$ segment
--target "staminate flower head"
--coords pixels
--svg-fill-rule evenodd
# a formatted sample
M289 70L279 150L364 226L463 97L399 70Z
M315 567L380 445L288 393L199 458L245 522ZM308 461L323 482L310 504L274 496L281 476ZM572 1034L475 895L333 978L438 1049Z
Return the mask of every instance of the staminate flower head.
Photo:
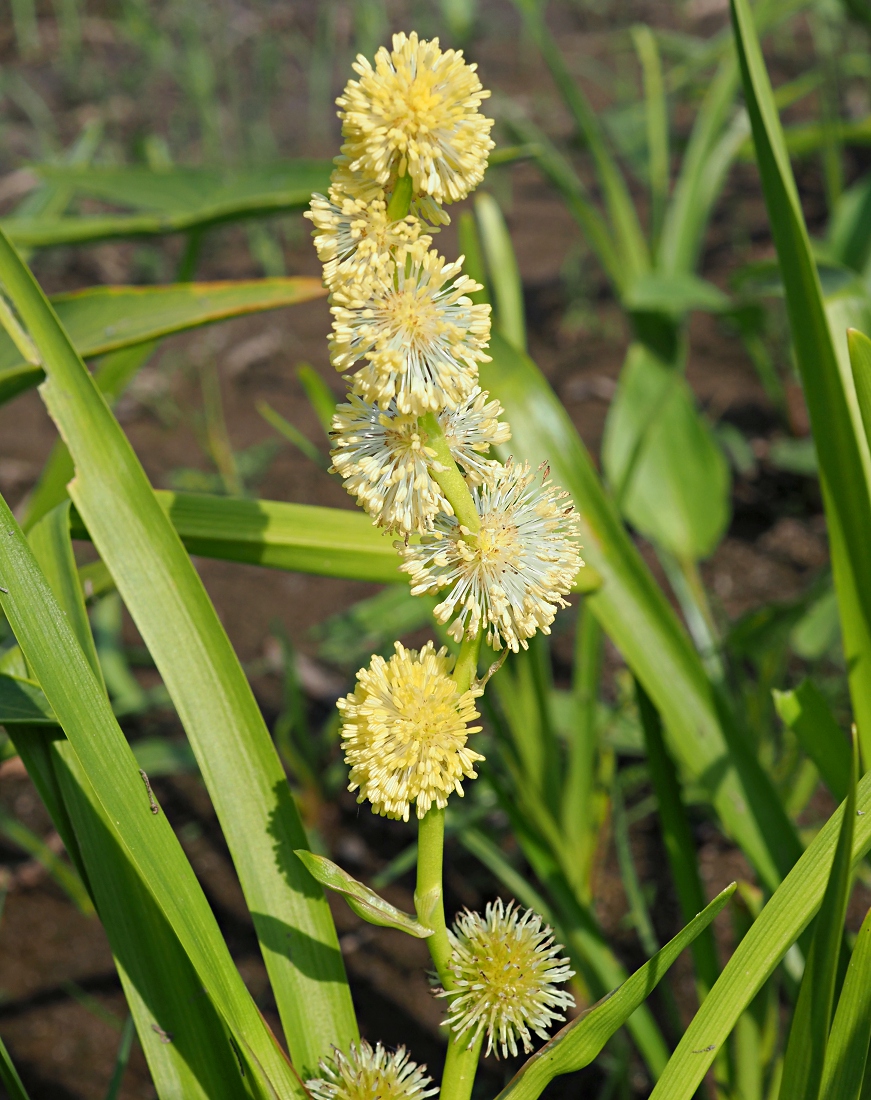
M577 541L580 521L565 493L551 483L546 469L540 487L526 464L508 463L497 470L493 482L471 490L481 521L480 531L474 536L453 517L442 513L435 519L432 533L423 536L419 545L400 548L405 560L400 568L411 575L412 595L450 589L445 599L435 609L436 618L443 623L456 616L448 632L458 641L475 635L484 624L488 643L499 650L503 642L515 653L539 629L547 634L558 608L567 606L565 599L583 563Z
M415 192L431 196L438 202L460 201L481 182L493 142L489 136L493 121L480 114L479 106L490 93L484 90L476 74L476 66L465 62L461 51L441 51L438 40L420 41L415 33L394 35L392 52L383 47L376 54L374 66L360 54L353 66L360 79L350 81L337 101L345 143L341 148L352 170L371 176L385 186L399 175L410 174Z
M391 249L400 249L421 239L427 249L433 240L429 235L422 236L422 223L411 215L399 220L390 220L387 215L387 204L382 190L370 201L342 193L340 187L332 187L328 197L316 193L312 196L311 209L303 215L315 224L314 241L319 258L324 265L324 281L329 288L339 281L364 281L369 270L379 270L383 273L391 263Z
M428 251L424 239L409 247L407 256L383 269L371 269L362 282L336 285L333 292L333 336L330 343L331 359L337 370L347 370L363 359L366 363L353 377L353 391L385 410L393 399L399 412L412 415L454 407L470 393L477 381L477 363L490 360L484 351L490 335L490 305L473 304L467 296L481 287L461 272L463 257L450 265L436 251Z
M333 448L333 469L343 477L345 487L374 519L377 525L406 534L426 532L439 510L452 515L452 510L432 476L432 470L437 465L434 451L427 446L427 436L417 417L400 413L392 401L385 411L355 395L350 395L349 402L338 407L332 426ZM505 442L510 436L509 426L498 419L503 411L499 403L476 386L455 410L442 410L438 418L454 459L464 470L470 485L492 480L499 463L484 457L490 446Z
M348 1055L336 1049L332 1058L319 1062L323 1076L306 1082L306 1087L314 1100L423 1100L436 1094L439 1088L427 1088L433 1082L426 1074L426 1067L409 1060L405 1047L400 1047L393 1053L388 1052L379 1041L374 1048L363 1039L359 1045L352 1043Z
M482 690L475 687L461 694L449 675L453 662L444 647L437 652L430 641L420 652L406 649L397 641L394 656L388 661L376 654L369 667L359 670L356 691L337 702L343 718L342 738L346 764L351 765L349 791L359 790L358 802L369 801L375 814L408 821L411 802L416 802L417 817L422 819L433 803L443 809L452 790L462 795L462 778L475 778L474 762L484 758L466 746L468 735L481 731L479 726L469 728L469 723L479 717L473 703Z
M568 959L556 957L563 947L554 943L550 927L542 927L541 918L528 909L522 916L513 901L506 909L499 900L486 906L484 915L467 911L457 917L449 936L453 950L449 966L456 983L455 990L438 994L450 998L448 1023L458 1035L469 1032L469 1047L484 1030L487 1038L486 1055L494 1049L504 1057L517 1055L519 1039L526 1054L533 1050L530 1031L547 1040L550 1022L566 1019L563 1010L575 1004L571 993L556 988L573 976Z

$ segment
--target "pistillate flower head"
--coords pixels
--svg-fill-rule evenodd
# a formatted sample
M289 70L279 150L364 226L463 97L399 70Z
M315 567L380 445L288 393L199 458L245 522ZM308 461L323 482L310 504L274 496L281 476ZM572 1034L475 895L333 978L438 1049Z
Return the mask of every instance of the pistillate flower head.
M426 1067L409 1060L406 1050L401 1046L392 1054L378 1042L374 1048L362 1039L359 1045L352 1043L348 1055L336 1049L332 1058L320 1062L322 1076L306 1082L306 1088L314 1100L423 1100L436 1094L439 1088L427 1088L433 1083L426 1073Z
M444 807L452 790L462 795L462 778L475 778L474 763L484 758L467 747L467 736L480 731L481 727L468 727L479 716L473 702L482 691L475 687L461 694L449 675L452 664L445 647L437 651L430 641L421 651L407 650L397 641L394 656L388 661L376 654L369 667L359 670L356 691L337 702L343 718L342 739L346 763L351 766L349 790L359 790L358 802L369 801L375 814L408 820L411 803L416 802L417 817L422 818L433 804Z
M481 182L493 143L489 135L493 122L478 111L487 95L476 74L476 66L466 64L461 51L441 51L438 40L420 41L415 33L393 35L393 51L383 47L376 53L374 66L360 54L353 66L360 79L350 81L337 101L345 143L341 148L352 170L374 177L385 187L398 176L409 174L416 193L430 196L438 202L460 201Z
M384 269L371 269L363 281L335 286L333 294L333 337L330 344L332 362L337 370L347 370L363 359L367 363L353 376L353 391L385 410L393 399L399 412L416 416L454 406L470 393L477 381L477 363L490 359L485 352L490 332L490 306L473 304L468 295L481 287L461 272L463 258L449 264L421 240Z
M406 534L426 532L439 510L452 515L452 510L432 476L436 453L427 446L428 436L416 417L400 413L392 401L385 411L351 394L348 403L339 406L332 424L333 467L344 479L344 485L380 526ZM508 425L498 419L503 411L499 403L476 386L455 410L442 410L438 418L454 459L464 470L471 485L493 480L498 463L484 456L491 446L504 442L511 436Z
M505 907L499 899L486 907L484 915L467 911L457 917L449 936L453 950L449 966L456 983L455 990L438 994L450 998L448 1023L459 1036L468 1032L470 1048L482 1031L487 1035L487 1055L494 1049L504 1057L517 1055L519 1039L526 1054L533 1050L530 1031L547 1040L549 1026L553 1021L566 1019L563 1010L575 1004L572 994L557 988L573 976L568 959L557 957L562 947L554 943L550 927L542 927L541 918L529 910L521 915L514 902Z
M579 518L564 493L550 482L546 471L539 487L527 464L509 463L499 469L492 483L473 489L472 495L480 518L480 530L475 536L460 526L455 517L441 514L435 519L433 532L424 536L419 545L403 547L403 570L411 575L413 595L449 589L447 596L435 609L436 618L443 623L455 617L449 631L456 640L475 635L483 623L489 644L499 650L503 642L515 652L539 629L546 633L583 564L578 543Z

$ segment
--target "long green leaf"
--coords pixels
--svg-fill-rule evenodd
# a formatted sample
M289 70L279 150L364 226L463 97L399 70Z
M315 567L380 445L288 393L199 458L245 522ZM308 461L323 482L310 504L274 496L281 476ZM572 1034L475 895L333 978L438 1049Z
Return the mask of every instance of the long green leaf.
M820 1095L820 1100L859 1100L871 1041L871 911L870 909L859 931L847 971L830 1034Z
M534 464L549 460L555 481L570 492L581 515L584 557L601 577L601 588L589 598L589 606L619 649L663 717L670 749L685 773L702 783L728 832L736 839L768 887L773 890L801 853L800 844L769 780L723 708L707 678L697 652L623 526L613 505L606 497L591 460L564 408L533 362L506 343L497 332L491 343L492 361L481 367L482 385L498 392L512 426L512 452Z
M277 569L382 583L404 582L392 538L376 528L366 516L356 511L272 501L235 499L200 494L157 491L155 496L189 551L204 557L255 564ZM581 592L594 591L601 583L601 578L594 568L581 569L574 590ZM89 539L88 528L74 511L71 519L73 538Z
M781 692L775 690L773 694L775 707L781 720L793 730L804 750L814 763L836 801L841 802L848 794L850 778L851 758L849 742L835 720L824 697L811 681L807 680L791 691Z
M851 409L856 403L849 372L840 369L825 309L820 281L810 244L776 106L747 0L731 0L733 26L760 175L781 271L794 347L812 423L831 541L834 578L840 608L851 694L865 760L871 759L871 592L865 580L871 575L871 500L866 469L867 449L858 416Z
M75 832L76 852L96 901L160 1100L177 1098L208 1100L234 1100L240 1093L239 1067L224 1023L210 1001L201 996L203 985L179 941L152 898L135 865L114 834L112 824L70 742L45 731L16 727L13 738L29 771L41 760L35 779L45 779L41 774L46 766L65 812L63 824L69 821ZM79 583L69 535L69 500L35 525L28 538L35 556L95 676L101 681L100 665Z
M832 1014L839 956L852 876L852 854L856 815L856 788L858 765L858 747L854 740L849 785L836 847L793 1017L784 1061L780 1092L781 1100L818 1100L823 1073Z
M299 1096L299 1086L263 1022L228 953L212 913L175 836L164 815L150 812L148 796L131 750L112 713L103 690L8 507L0 497L0 573L4 582L0 605L66 734L74 757L93 786L95 800L99 799L104 827L134 868L156 913L171 926L195 968L199 981L235 1036L249 1063L259 1067L282 1098Z
M189 283L155 287L101 287L53 297L52 302L78 353L85 359L143 343L168 335L234 317L279 308L322 297L326 293L320 281L310 277L293 277L219 283ZM11 338L0 330L0 403L41 382L45 375L41 368L25 361Z
M567 1025L540 1050L528 1060L504 1090L498 1094L497 1100L535 1100L554 1077L578 1070L590 1064L608 1040L649 995L676 959L711 922L730 900L737 886L733 883L723 891L676 936L618 988L597 1004Z
M483 192L476 197L475 208L482 248L487 267L496 323L507 340L514 346L522 350L526 350L526 329L522 288L518 265L508 230L498 204L491 194Z
M101 240L159 235L200 230L220 223L287 212L307 207L313 191L326 191L332 164L324 161L295 161L251 172L226 174L205 169L174 169L165 173L139 168L81 170L47 167L40 169L46 177L73 186L77 192L141 211L136 213L57 217L11 217L0 220L0 226L17 245L33 247L89 243Z
M713 989L690 1024L649 1100L690 1100L739 1018L818 910L827 885L844 813L843 804L832 816L779 887L734 952ZM852 852L853 866L871 849L871 774L867 774L859 785L856 798L856 821Z
M704 906L704 893L699 871L697 854L675 767L664 741L660 717L642 686L636 682L636 693L647 755L649 773L657 800L660 826L684 921L689 922ZM707 992L712 988L719 974L716 946L711 930L703 930L693 942L692 949L698 981Z
M616 161L609 151L596 113L579 84L573 80L557 44L544 19L544 6L536 0L514 0L528 30L540 51L584 141L592 154L615 239L619 248L621 264L628 278L650 267L650 257L640 223L625 180Z
M77 476L69 492L149 649L185 727L229 845L254 920L294 1062L301 1073L312 1072L333 1043L345 1048L358 1034L334 926L323 893L292 852L308 846L283 769L249 685L199 577L153 492L131 447L33 277L0 234L0 278L42 356L49 377L41 392L76 463Z

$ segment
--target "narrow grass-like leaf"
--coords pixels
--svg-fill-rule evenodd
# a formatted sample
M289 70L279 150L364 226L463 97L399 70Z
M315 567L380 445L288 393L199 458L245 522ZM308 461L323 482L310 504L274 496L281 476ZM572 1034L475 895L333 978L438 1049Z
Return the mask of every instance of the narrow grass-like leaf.
M0 1038L0 1078L8 1094L9 1100L31 1100L23 1084L5 1045Z
M832 1014L839 956L852 876L852 854L856 817L856 787L858 767L858 747L854 738L849 786L833 860L793 1016L783 1066L780 1094L781 1100L818 1100L823 1073Z
M133 1018L131 1014L125 1022L120 1041L112 1074L106 1095L105 1100L117 1100L129 1060L135 1031Z
M432 929L425 926L410 915L398 909L381 897L373 890L358 881L331 860L306 850L300 850L296 854L316 880L329 889L341 894L355 913L369 923L402 931L417 938L426 938L434 933Z
M318 372L308 364L302 364L296 368L296 374L321 425L328 437L330 432L337 402L333 392Z
M85 915L90 916L94 914L94 908L88 893L76 871L65 863L43 840L20 822L4 812L0 811L0 834L27 853L43 867L48 874L67 895L79 911Z
M250 1064L258 1065L281 1097L299 1096L299 1086L252 1001L228 953L212 913L175 836L162 813L150 813L148 796L130 748L110 709L105 694L7 506L0 497L0 573L8 592L0 594L0 604L25 656L36 675L66 733L71 757L93 786L94 802L102 811L91 819L129 862L157 921L171 927L194 967L201 986L230 1027ZM123 892L128 883L118 883L126 906L130 895ZM74 820L77 833L83 822Z
M824 304L819 276L810 244L774 98L747 0L731 0L732 20L759 170L782 276L794 347L812 423L832 547L833 570L841 617L852 700L862 743L863 759L871 759L871 591L865 581L871 574L871 499L865 461L867 449L851 413L851 398L846 389L853 381L840 370Z
M871 911L870 909L859 931L845 978L829 1037L820 1096L820 1100L859 1100L871 1042Z
M827 885L843 819L843 804L817 835L772 897L736 949L717 982L688 1027L659 1082L649 1100L691 1100L739 1018L818 910ZM867 774L858 786L852 860L854 866L871 848L871 774Z
M648 249L628 187L616 161L607 146L598 117L582 89L573 79L558 46L545 21L543 5L536 0L513 0L520 11L529 32L541 52L557 87L574 119L579 132L592 154L621 262L627 276L631 276L649 267L650 261Z
M580 1069L592 1062L608 1040L649 995L684 949L705 929L730 900L737 886L733 883L723 891L676 936L617 989L567 1025L540 1050L528 1060L504 1090L498 1094L497 1100L535 1100L554 1077Z
M5 725L18 723L57 726L57 719L38 684L32 681L3 673L0 676L0 724Z
M717 698L696 651L605 494L592 461L562 405L534 363L495 333L491 345L492 362L481 365L482 386L498 392L513 430L512 453L534 464L549 460L555 482L570 492L581 515L584 557L601 577L601 587L589 598L589 604L662 715L670 748L686 774L702 783L728 832L740 845L768 887L773 890L801 853L799 842L770 781Z
M0 278L39 351L49 373L42 394L73 457L78 472L69 492L149 649L185 727L229 845L253 917L294 1062L301 1074L312 1072L334 1043L345 1048L358 1034L334 926L323 893L293 853L307 843L284 771L246 678L197 573L156 498L131 447L33 277L0 234Z
M156 287L101 287L55 296L52 303L79 354L85 359L143 343L168 335L239 316L279 308L322 297L326 293L319 279L304 277L293 277L218 283L188 283ZM27 362L11 337L0 332L0 403L41 382L44 376L41 366Z
M782 692L775 690L773 694L775 707L781 720L795 733L804 750L815 764L820 774L836 801L841 802L847 797L850 779L851 758L849 741L834 719L826 699L810 680L805 680L794 690Z
M704 893L699 871L698 858L675 767L664 742L660 717L643 687L636 681L636 694L647 753L648 769L657 800L660 826L684 921L689 922L704 906ZM698 981L707 992L712 988L719 974L715 941L711 930L703 930L693 942L692 949Z
M656 37L649 26L640 23L632 28L632 38L642 69L644 89L647 137L648 175L651 196L650 237L653 242L658 240L669 189L669 137L668 104L664 88L661 58Z
M483 192L476 197L475 208L481 244L489 276L488 282L495 315L495 323L509 343L521 350L526 350L526 330L523 295L519 270L508 230L498 204L491 194Z
M297 428L283 417L265 401L259 401L256 406L258 412L269 425L284 438L293 444L303 455L322 469L327 469L329 463L322 451Z
M867 335L851 328L847 333L849 354L858 403L867 440L871 447L871 340ZM871 187L868 194L871 195Z

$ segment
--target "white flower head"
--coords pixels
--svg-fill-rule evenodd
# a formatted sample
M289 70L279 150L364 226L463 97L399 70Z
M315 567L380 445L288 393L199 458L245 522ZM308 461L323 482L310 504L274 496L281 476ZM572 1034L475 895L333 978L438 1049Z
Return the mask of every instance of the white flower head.
M426 249L432 244L431 236L422 234L423 226L419 219L410 214L398 221L388 218L386 197L380 185L365 181L342 166L334 171L329 195L313 194L309 210L303 215L314 224L314 241L319 258L324 265L324 281L329 288L339 281L354 282L364 281L371 269L385 271L391 262L391 253L402 254L402 249L419 240Z
M441 514L435 519L432 533L423 536L419 545L400 547L404 560L401 569L410 574L413 595L449 589L446 597L435 609L436 618L442 623L455 619L448 632L457 640L475 635L483 623L488 643L498 650L504 643L516 653L538 629L547 634L558 608L567 606L565 600L583 563L578 542L580 519L568 499L568 495L550 482L546 469L540 486L526 464L506 463L491 481L471 490L481 521L479 533L473 535L452 516Z
M374 66L360 54L353 66L360 79L350 81L337 101L345 143L341 148L352 170L371 176L385 187L399 175L409 174L416 193L431 196L438 202L460 201L481 182L493 142L489 135L493 122L478 111L483 100L489 96L478 79L475 65L466 64L461 51L442 51L437 40L421 41L415 33L393 35L393 51L383 47L376 53Z
M428 1088L433 1082L426 1074L426 1067L409 1060L404 1046L391 1053L379 1042L373 1047L362 1039L359 1044L352 1043L348 1055L336 1049L333 1057L319 1062L322 1076L306 1082L306 1088L315 1100L423 1100L436 1094L439 1088Z
M407 650L397 641L394 656L388 661L376 654L368 667L358 671L356 691L337 702L343 719L342 738L346 764L351 765L349 791L359 790L358 802L369 801L375 814L408 821L411 804L416 802L416 815L422 819L433 804L443 809L452 791L462 795L462 779L475 777L474 763L484 758L467 747L467 738L482 728L468 724L479 717L473 702L483 692L478 686L461 693L449 675L453 662L445 647L437 651L430 641L421 651Z
M526 1054L533 1050L530 1030L543 1039L548 1039L548 1028L553 1021L565 1019L564 1010L575 1003L571 993L557 988L573 976L568 959L556 957L563 948L554 943L550 927L542 927L541 918L529 909L521 915L514 902L505 907L500 899L486 906L484 915L467 911L457 917L449 936L453 950L449 966L455 981L455 990L441 992L439 996L450 998L448 1023L458 1035L469 1032L469 1047L483 1031L487 1035L487 1055L494 1049L504 1057L517 1055L519 1039Z
M468 296L481 286L461 272L463 257L450 265L437 252L427 250L424 240L420 240L384 269L371 269L362 282L337 285L333 292L333 336L330 343L331 360L338 371L350 370L362 359L366 363L353 377L353 391L385 410L394 399L400 413L419 416L427 412L454 407L470 393L477 381L477 364L490 359L484 351L490 336L490 305L473 304Z
M423 533L431 527L438 511L453 513L432 475L436 463L434 450L427 446L428 438L417 417L400 413L393 400L385 411L352 394L347 403L338 407L332 426L333 450L333 469L343 477L345 487L374 519L377 525L405 534ZM493 480L499 464L485 455L491 446L504 442L510 437L509 425L499 420L502 410L500 403L476 386L457 408L440 412L438 418L454 459L463 469L470 485Z

